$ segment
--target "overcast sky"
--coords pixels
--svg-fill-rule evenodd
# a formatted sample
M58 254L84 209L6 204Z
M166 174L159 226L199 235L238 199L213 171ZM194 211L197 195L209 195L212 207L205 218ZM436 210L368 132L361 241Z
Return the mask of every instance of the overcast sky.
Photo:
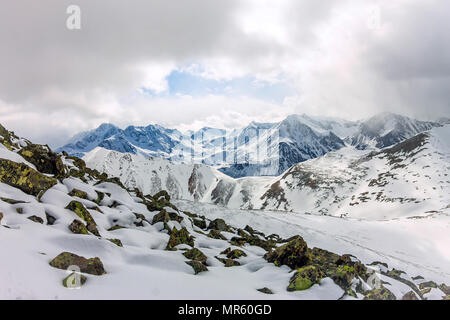
M300 113L356 119L367 117L381 111L391 111L427 120L450 115L450 2L445 0L344 0L327 1L305 0L185 0L181 1L169 0L45 0L16 0L0 2L0 123L37 142L60 146L73 134L109 122L122 126L155 123L179 129L193 129L208 125L228 128L242 126L251 121L277 121L292 113ZM69 30L66 26L67 8L71 3L81 7L81 30Z

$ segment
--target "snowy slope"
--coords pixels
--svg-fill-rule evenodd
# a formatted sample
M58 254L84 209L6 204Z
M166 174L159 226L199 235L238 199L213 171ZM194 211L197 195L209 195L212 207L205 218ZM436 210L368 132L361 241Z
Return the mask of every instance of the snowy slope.
M447 212L450 201L449 161L450 155L448 147L450 126L433 128L429 133L423 133L384 150L371 152L350 147L346 147L317 158L295 165L277 177L248 177L233 179L222 174L215 169L204 165L195 165L175 164L165 160L125 154L112 151L108 152L100 148L84 157L90 166L108 174L120 177L121 181L129 188L137 187L147 192L155 192L166 188L175 199L195 200L206 203L213 203L232 208L246 208L291 211L370 219L389 219L406 216L424 216L437 212ZM198 184L196 195L189 191L194 175Z

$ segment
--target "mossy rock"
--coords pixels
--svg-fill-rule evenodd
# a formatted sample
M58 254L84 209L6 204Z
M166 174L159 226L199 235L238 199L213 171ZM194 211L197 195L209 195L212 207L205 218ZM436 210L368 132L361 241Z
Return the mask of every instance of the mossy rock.
M88 230L84 224L82 222L78 220L74 220L68 227L71 232L75 234L80 234L87 235L89 234Z
M153 194L153 199L157 200L155 201L159 201L163 200L161 199L162 197L165 201L170 202L171 199L170 196L166 190L162 190L160 191L154 195Z
M271 289L270 289L266 287L262 288L256 290L258 291L265 294L274 294Z
M271 262L278 266L286 265L293 269L301 268L310 262L311 258L308 249L307 244L302 237L298 236L296 238L268 253L263 257L269 262Z
M237 261L233 260L234 259L216 257L216 259L217 259L225 265L225 267L230 267L238 266L242 265Z
M438 288L438 285L433 281L429 281L421 283L420 282L419 287L420 289L431 288Z
M247 239L243 237L232 237L230 241L231 244L235 246L243 246L247 243ZM215 230L211 230L210 234L213 231Z
M432 288L426 288L421 290L420 289L420 293L422 297L427 294L430 293Z
M186 244L192 247L194 247L194 237L190 235L187 229L183 227L182 229L178 230L174 227L171 232L170 235L169 241L167 245L166 250L172 250L178 245L182 244Z
M96 197L95 203L98 205L100 205L102 200L104 199L105 195L105 193L95 190L95 191L97 195L97 199Z
M231 248L227 248L227 249L221 252L221 254L223 254L227 256L227 258L232 259L237 259L241 257L246 257L247 255L245 252L239 249L236 249L232 250Z
M57 179L49 177L37 171L22 163L18 163L8 160L4 159L0 159L0 182L4 183L13 187L17 188L30 195L37 196L40 192L45 191L57 184Z
M39 172L63 177L65 174L65 169L61 157L57 154L51 151L51 149L47 146L38 145L34 144L30 144L20 149L18 153L26 160L34 165Z
M184 211L182 212L188 216L188 217L192 218L192 219L200 217L196 214L194 214L188 211Z
M81 286L85 284L87 280L87 277L83 275L79 274L78 275L80 281L79 284L77 284L75 272L68 276L62 281L62 285L67 288L75 288L79 287L77 285Z
M1 211L0 214L0 223L2 219L3 219L4 215Z
M203 252L196 248L194 248L192 249L187 251L182 254L187 258L191 260L198 261L202 263L206 263L207 259L207 257Z
M83 199L88 199L88 195L87 192L82 191L77 189L73 189L68 195L72 197L77 197Z
M402 300L419 300L416 295L414 291L409 291L409 292L405 294L402 298Z
M12 199L1 197L0 196L0 200L2 200L2 201L12 205L19 204L23 204L28 202L18 200Z
M42 223L44 223L43 219L37 216L34 215L27 218L28 219L36 223L44 224Z
M107 239L107 240L120 247L123 247L123 245L120 239Z
M173 212L168 212L164 209L163 208L160 212L153 217L152 224L157 224L155 223L161 222L166 223L170 221L176 221L180 224L183 219L183 217L182 217L177 214Z
M84 257L68 252L63 252L53 259L49 264L53 267L64 270L67 270L69 267L74 265L80 267L80 272L95 275L101 275L106 274L103 264L98 257L88 259Z
M125 227L119 225L115 225L113 226L106 231L113 231L121 229L124 229Z
M75 214L86 222L87 229L93 234L100 237L100 234L97 228L97 225L95 221L92 217L88 210L85 208L83 204L77 201L71 201L67 207L66 208L66 209L73 211Z
M447 295L450 295L450 286L447 286L447 285L443 283L439 285L439 289L444 293Z
M221 234L222 233L218 230L212 229L214 230L210 230L209 234L207 235L209 238L221 240L227 240L227 238Z
M228 231L230 231L230 227L227 225L223 219L218 218L210 222L210 223L208 227L209 230Z
M202 219L193 218L195 219L192 220L194 225L201 229L205 230L207 226L206 225L206 221Z
M387 289L383 287L379 289L374 289L370 291L366 292L366 294L364 298L364 300L396 300L396 298L394 294Z
M323 249L318 248L314 248L310 250L309 251L310 255L312 264L319 266L324 270L325 270L336 265L340 258L340 256L339 255Z
M341 265L334 269L328 270L327 275L327 276L331 277L332 280L345 291L351 287L352 280L356 277L356 274L355 269L353 266L345 265Z
M186 264L190 265L193 269L195 273L195 274L199 274L199 273L208 271L208 268L202 263L198 261L194 261L193 260L189 261L185 261Z
M320 269L313 265L309 265L301 268L297 270L297 271L291 279L288 288L287 286L287 291L300 291L308 289L315 284L319 284L321 280L324 276L324 273Z
M18 207L17 209L16 207L16 212L19 214L23 214L23 208L22 207Z

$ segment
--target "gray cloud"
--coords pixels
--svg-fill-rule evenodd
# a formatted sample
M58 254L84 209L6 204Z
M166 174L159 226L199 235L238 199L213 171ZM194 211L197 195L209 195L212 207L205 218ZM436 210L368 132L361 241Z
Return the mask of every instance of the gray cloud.
M264 121L296 112L355 118L366 117L378 111L389 110L427 119L448 115L450 110L450 23L446 14L450 9L450 3L436 0L370 1L343 0L330 2L305 0L255 1L217 0L153 1L85 0L72 1L60 0L35 1L16 0L0 4L0 122L33 139L58 145L75 132L88 129L105 121L121 124L158 122L172 126L207 125L238 125L252 119ZM165 90L165 77L175 68L183 68L193 63L200 64L206 69L204 77L230 78L248 75L269 80L282 77L298 89L297 94L281 105L240 97L198 97L128 99L139 87L146 86L157 91ZM78 4L82 10L82 30L70 31L65 28L66 9L69 4ZM374 30L367 28L368 9L374 5L380 8L380 29Z

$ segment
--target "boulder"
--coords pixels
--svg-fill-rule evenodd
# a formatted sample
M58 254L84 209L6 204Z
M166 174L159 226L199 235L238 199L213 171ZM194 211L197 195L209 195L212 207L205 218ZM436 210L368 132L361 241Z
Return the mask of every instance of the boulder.
M223 254L227 256L227 258L232 259L237 259L241 257L246 257L247 255L246 253L239 249L236 249L232 250L231 248L227 248L227 249L221 252L221 254Z
M203 252L196 248L194 248L192 249L187 251L182 254L187 258L191 260L198 261L202 263L206 263L207 259L207 257Z
M152 224L157 224L155 223L161 222L166 223L170 221L177 221L179 224L183 219L183 217L182 217L177 214L173 212L168 212L164 209L163 208L160 212L153 217Z
M0 159L0 182L4 183L13 187L17 188L30 195L37 196L40 192L45 191L53 186L57 183L57 179L49 177L37 171L22 163L18 163L8 160L4 159Z
M216 219L212 221L211 221L208 227L209 230L213 230L211 229L222 231L229 231L230 229L228 225L226 224L224 220L219 218L220 219Z
M83 199L88 199L88 196L86 192L79 190L74 188L68 195L72 197L77 197Z
M270 288L265 287L263 288L257 289L257 291L258 291L265 294L273 294L272 290L268 289Z
M419 300L414 292L415 291L409 291L409 292L405 294L402 298L402 300Z
M186 261L185 263L191 266L196 274L203 272L208 271L208 268L202 263L198 261Z
M71 232L77 234L81 234L88 235L89 233L86 227L82 222L78 220L74 220L68 227Z
M315 284L319 284L321 279L324 277L324 273L320 269L313 265L309 265L301 268L297 270L297 271L291 279L288 287L287 288L288 291L300 291L308 289Z
M226 258L225 260L224 258L216 257L216 259L217 259L225 265L225 267L229 267L240 266L241 264L239 262L232 259Z
M364 299L365 300L396 300L396 298L394 294L385 288L383 287L379 289L374 289L370 291L366 292Z
M170 236L169 241L167 245L166 250L173 250L177 245L182 244L186 244L192 247L194 247L194 237L190 235L187 229L183 227L182 229L178 230L174 227L170 233Z
M123 245L120 239L107 239L107 240L120 247L123 247Z
M301 236L297 236L296 238L268 253L264 257L268 262L272 262L277 266L286 265L293 269L301 268L302 267L309 263L311 259L308 253L308 248L306 243Z
M214 230L210 230L209 234L207 235L209 238L221 240L227 240L227 238L221 234L222 233L218 230L212 229Z
M44 223L43 219L37 216L33 215L33 216L28 217L28 219L34 222L42 224Z
M51 149L47 146L32 144L28 144L27 146L22 148L18 153L26 160L34 165L39 172L47 174L51 174L57 176L64 176L65 172L64 166L60 156L56 153L51 151Z
M87 229L93 234L100 237L99 231L98 231L96 222L95 221L92 217L88 210L85 208L83 204L77 201L71 201L67 207L65 208L72 211L78 216L86 222Z
M87 277L83 275L80 274L76 275L75 272L65 278L62 282L63 286L67 288L77 288L77 285L81 286L85 284L87 280ZM78 275L79 279L79 283L77 284L76 276L77 277Z
M80 272L95 275L101 275L106 274L106 272L101 261L98 257L88 259L84 257L68 252L63 252L53 259L49 264L53 267L64 270L67 270L69 267L74 265L80 267Z

